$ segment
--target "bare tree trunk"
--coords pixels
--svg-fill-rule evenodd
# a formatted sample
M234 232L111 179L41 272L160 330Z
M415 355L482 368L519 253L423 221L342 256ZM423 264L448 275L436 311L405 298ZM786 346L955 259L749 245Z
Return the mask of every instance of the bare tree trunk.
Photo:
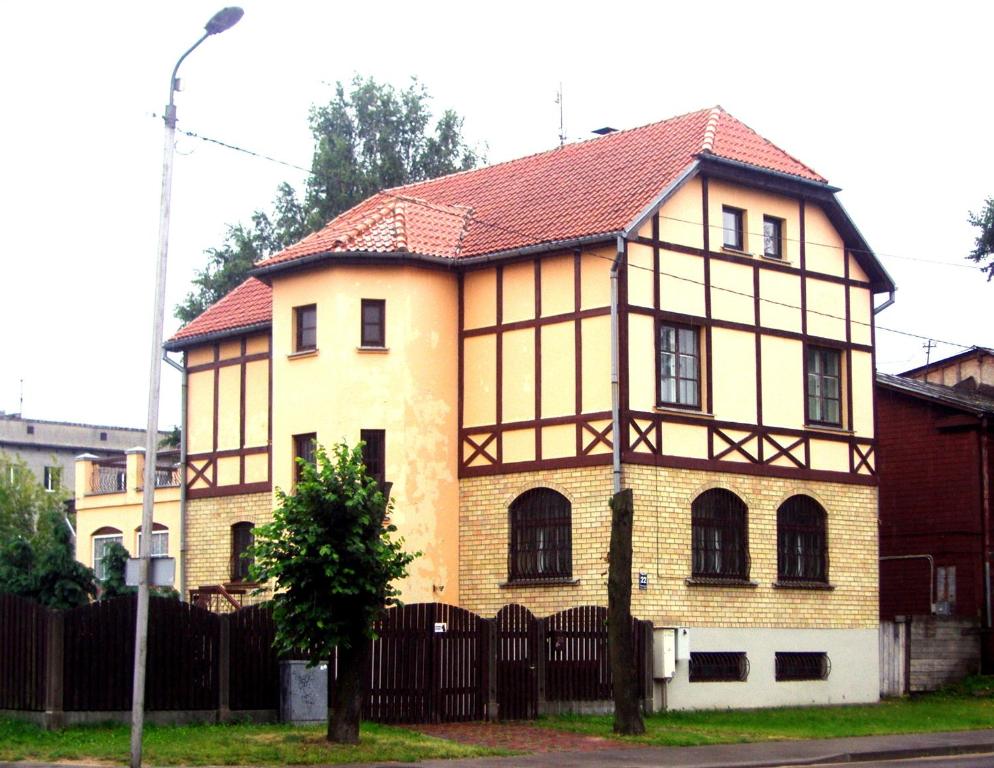
M609 558L608 599L608 646L613 681L614 715L613 729L616 734L634 735L645 733L645 728L639 705L639 695L633 645L631 607L632 569L633 493L629 488L611 498L612 522Z
M330 665L328 687L328 718L327 739L333 742L356 745L359 741L359 729L370 658L371 642L367 637L360 635L351 637L349 648L340 646L338 650L338 678L333 682Z

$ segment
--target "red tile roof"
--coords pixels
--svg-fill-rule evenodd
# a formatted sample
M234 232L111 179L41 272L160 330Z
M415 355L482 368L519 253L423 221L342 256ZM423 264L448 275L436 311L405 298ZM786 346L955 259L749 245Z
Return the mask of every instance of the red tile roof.
M325 228L259 264L263 267L321 253L336 252L403 252L451 258L488 254L528 246L621 231L702 153L824 183L824 178L750 129L719 106L488 167L385 190L335 218Z
M271 322L271 287L254 277L250 277L177 332L167 343L171 346L181 342L183 346L202 337Z
M824 184L825 178L759 135L718 106L483 168L382 191L336 217L326 227L258 264L268 266L328 252L411 253L454 259L616 232L624 229L701 155L711 155ZM271 314L271 289L252 277L175 334L169 344L186 343L203 336L268 322Z

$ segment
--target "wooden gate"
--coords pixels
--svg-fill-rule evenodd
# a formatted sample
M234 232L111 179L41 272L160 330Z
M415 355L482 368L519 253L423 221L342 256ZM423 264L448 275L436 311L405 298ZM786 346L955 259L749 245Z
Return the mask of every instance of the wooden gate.
M524 606L513 604L503 607L497 614L495 620L495 684L499 716L502 720L535 719L538 714L539 645L539 623L535 616Z
M367 693L363 714L365 719L386 723L423 723L479 720L483 718L488 681L489 635L487 623L475 614L457 607L439 603L423 603L391 608L376 625L377 639L373 641Z

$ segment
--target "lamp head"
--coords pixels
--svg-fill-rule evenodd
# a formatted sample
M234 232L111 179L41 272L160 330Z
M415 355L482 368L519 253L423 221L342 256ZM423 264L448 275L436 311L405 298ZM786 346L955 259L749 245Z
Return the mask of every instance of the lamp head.
M214 35L219 34L229 29L237 23L242 17L244 13L243 9L239 7L225 7L216 13L205 25L205 29L208 35Z

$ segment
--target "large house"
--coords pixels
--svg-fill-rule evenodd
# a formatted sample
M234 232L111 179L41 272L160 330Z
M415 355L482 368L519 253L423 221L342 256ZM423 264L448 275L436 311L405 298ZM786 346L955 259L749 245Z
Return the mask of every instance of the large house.
M409 549L422 551L402 586L405 601L444 600L489 616L506 603L522 603L540 616L577 604L605 604L611 494L632 487L635 496L634 613L661 626L688 626L689 655L666 685L667 705L681 707L872 701L877 697L877 487L873 415L874 295L893 292L893 284L822 177L718 107L481 169L380 192L259 266L248 280L176 334L165 346L185 357L186 455L183 566L186 591L212 585L234 588L246 577L244 551L253 526L270 519L274 488L293 488L296 456L310 456L314 443L363 442L370 471L393 484L394 520Z

